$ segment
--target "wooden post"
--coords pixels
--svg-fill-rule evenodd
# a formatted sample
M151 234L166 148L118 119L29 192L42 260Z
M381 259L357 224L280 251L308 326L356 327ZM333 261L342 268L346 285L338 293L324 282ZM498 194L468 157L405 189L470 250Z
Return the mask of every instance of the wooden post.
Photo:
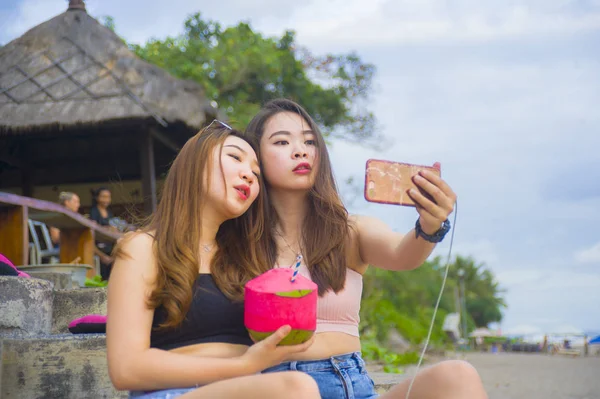
M33 197L34 188L32 182L32 171L30 166L24 166L21 170L21 183L22 195L28 197Z
M5 207L0 208L0 252L12 261L16 266L28 265L29 252L28 217L28 208L23 206Z
M29 160L29 150L26 144L21 151L21 155L22 167L20 168L21 174L21 183L22 195L28 197L33 197L34 192L33 173L33 169Z
M156 180L154 156L153 143L153 138L149 131L150 130L144 130L141 135L140 146L140 166L142 181L142 193L144 204L144 212L148 215L152 213L156 210L157 203L156 188Z
M88 228L78 228L66 229L62 228L60 231L60 263L70 263L79 256L80 259L79 263L92 266L92 269L88 270L87 277L92 278L95 274L94 249L95 245L94 238L94 234L92 230Z

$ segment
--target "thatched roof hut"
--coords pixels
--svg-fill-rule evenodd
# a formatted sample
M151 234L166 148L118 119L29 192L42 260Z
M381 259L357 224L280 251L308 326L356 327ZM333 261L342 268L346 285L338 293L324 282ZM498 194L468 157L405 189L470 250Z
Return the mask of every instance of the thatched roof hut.
M197 83L174 78L165 71L138 58L116 34L88 15L82 0L71 0L67 11L35 27L0 49L0 189L21 186L25 195L32 195L34 186L86 182L102 182L112 179L142 179L147 210L151 210L155 202L154 177L165 169L185 140L216 114ZM155 139L162 143L153 146Z

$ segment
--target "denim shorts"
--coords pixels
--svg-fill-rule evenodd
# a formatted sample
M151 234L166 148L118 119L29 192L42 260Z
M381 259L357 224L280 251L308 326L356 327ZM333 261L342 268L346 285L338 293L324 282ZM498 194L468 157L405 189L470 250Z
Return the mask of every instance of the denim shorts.
M193 387L191 388L177 388L161 390L153 391L131 391L129 394L129 398L144 399L172 399L197 389L197 387Z
M263 371L263 373L287 371L299 371L307 373L317 382L322 399L373 399L379 396L375 391L373 380L369 376L366 370L365 363L361 356L360 352L356 352L347 354L335 356L328 359L309 361L298 361L286 362Z

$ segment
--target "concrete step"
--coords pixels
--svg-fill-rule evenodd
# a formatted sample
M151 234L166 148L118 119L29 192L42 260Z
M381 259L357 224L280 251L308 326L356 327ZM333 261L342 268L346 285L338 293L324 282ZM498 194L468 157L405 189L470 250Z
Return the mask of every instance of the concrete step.
M33 336L50 332L52 324L53 298L53 283L48 281L35 278L12 277L0 276L0 336Z
M62 334L33 338L5 338L0 343L0 397L4 399L23 398L47 399L94 398L127 398L127 393L115 390L108 375L105 338L105 334L87 334L83 335ZM381 395L410 376L403 374L391 374L380 372L371 372L370 376L374 380L376 391Z
M54 289L70 289L74 288L73 281L70 274L66 273L51 272L35 271L29 271L28 274L32 277L45 280L50 281L54 284Z
M106 288L76 288L78 289L60 290L55 290L54 295L52 325L52 334L69 333L68 324L73 320L91 314L97 314L106 315L107 311L107 297Z
M105 334L75 335L68 333L68 324L74 319L90 314L106 314L106 288L53 289L53 282L36 278L0 277L0 398L126 398L128 393L116 391L110 382L106 361ZM409 376L403 375L371 372L378 393L385 392ZM61 284L60 276L49 276L48 280L56 279Z
M128 393L115 390L108 376L105 341L105 335L101 334L78 335L66 334L32 338L4 338L0 343L0 355L2 362L0 369L0 397L4 399L23 398L39 399L120 398L126 398Z

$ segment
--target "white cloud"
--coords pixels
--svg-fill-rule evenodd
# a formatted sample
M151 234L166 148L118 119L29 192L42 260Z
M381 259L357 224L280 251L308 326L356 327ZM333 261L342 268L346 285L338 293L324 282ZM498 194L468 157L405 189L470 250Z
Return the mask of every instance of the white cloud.
M525 324L526 325L518 325L503 331L502 330L503 334L510 335L526 335L541 334L542 330L538 327L533 325L529 325Z
M125 2L118 0L87 0L86 5L88 13L96 18L111 16L115 19L117 33L125 37L129 42L142 43L152 37L161 37L177 35L183 31L184 20L192 13L201 12L204 19L216 20L225 25L235 24L243 20L251 19L255 22L272 15L277 19L285 19L300 3L288 0L254 0L250 2L241 0L230 0L222 2L209 2L199 3L193 0L172 0L167 3L161 0L134 0ZM19 36L32 27L45 21L67 10L67 2L63 1L33 0L20 0L14 10L6 17L0 32L0 41L6 42Z
M541 328L537 325L529 324L521 324L502 331L503 335L514 336L522 336L526 342L535 343L542 343L546 339L550 342L561 342L565 339L570 339L573 345L580 345L584 342L581 338L572 336L575 335L584 334L585 332L579 328L570 325L562 324L553 324L551 327Z
M12 16L6 18L0 31L0 38L6 38L1 41L7 41L19 36L35 26L65 11L67 7L67 2L35 0L26 0L18 3L17 7L11 12Z
M507 288L508 293L507 297L508 307L502 325L509 329L521 325L533 326L540 331L556 333L576 332L585 328L595 328L598 318L597 303L600 299L600 274L592 272L578 272L565 265L562 271L544 270L540 268L523 268L515 270L499 271L497 276L502 285Z
M181 33L184 18L194 12L201 12L205 18L215 19L225 24L233 24L243 20L251 20L254 26L268 34L279 34L285 29L296 29L303 44L320 47L327 46L358 47L376 45L463 42L486 42L491 40L521 38L525 36L563 35L600 29L600 8L593 2L588 2L588 9L581 9L582 5L575 0L523 1L513 5L469 0L459 0L448 3L436 0L374 0L370 2L359 0L334 0L326 2L302 2L266 0L243 1L235 0L200 4L192 0L172 0L167 4L158 0L120 2L116 0L89 0L86 5L91 15L98 16L112 15L115 19L118 31L130 41L140 43L153 36L160 37ZM65 2L52 2L44 0L22 0L5 27L4 38L15 38L27 29L67 9Z
M559 324L561 325L556 325L553 331L554 333L559 334L583 334L584 332L582 329L571 325L565 324Z
M578 251L575 255L575 259L579 262L584 263L600 263L600 242L589 248Z
M488 238L481 238L471 242L460 240L457 241L453 250L454 254L459 254L462 256L472 256L476 261L485 263L488 267L491 265L498 265L501 259L497 249L492 240ZM463 226L458 226L456 227L460 228Z
M570 257L580 243L573 235L573 231L593 231L600 220L600 197L581 197L576 190L589 184L590 174L598 164L596 148L600 145L600 138L590 133L594 127L600 126L600 119L594 107L600 99L600 81L596 72L600 66L597 58L578 55L562 55L566 48L551 46L545 52L534 46L536 56L520 57L524 50L514 41L510 49L500 46L486 48L483 56L476 55L478 48L456 46L440 54L417 47L405 47L395 56L387 54L378 65L380 87L372 105L385 132L393 137L394 144L381 153L343 143L334 143L332 156L337 174L363 176L364 161L371 157L419 163L440 160L444 176L459 195L459 212L454 254L471 254L494 271L502 287L507 289L508 308L502 326L531 325L534 331L556 331L562 325L595 326L600 315L592 302L599 299L600 279L596 271L574 270ZM412 227L417 214L411 209L368 204L361 199L359 211L382 218L403 232ZM445 240L434 252L445 257L450 240ZM532 321L533 317L554 322ZM388 46L380 51L394 51Z
M596 273L575 272L566 266L561 270L526 269L522 269L502 270L497 273L498 280L508 287L515 287L520 286L532 294L536 294L540 291L553 292L557 294L566 290L572 291L579 290L592 290L600 286L600 275ZM600 298L600 293L593 296ZM557 296L561 300L565 299L561 296Z
M505 286L509 287L513 287L521 285L530 286L538 283L542 280L544 276L544 272L540 270L536 269L510 269L508 270L501 270L496 273L497 279Z
M570 34L577 32L594 30L600 28L600 14L598 9L591 8L593 12L577 13L578 4L574 1L528 1L513 5L470 0L454 1L450 3L433 0L417 1L413 0L377 1L367 6L359 0L344 2L342 19L334 12L321 12L321 6L316 4L306 9L302 9L292 15L289 22L300 28L302 40L316 44L324 39L333 44L354 46L396 44L421 44L431 42L484 42L492 40L530 36ZM318 15L309 19L310 15Z

